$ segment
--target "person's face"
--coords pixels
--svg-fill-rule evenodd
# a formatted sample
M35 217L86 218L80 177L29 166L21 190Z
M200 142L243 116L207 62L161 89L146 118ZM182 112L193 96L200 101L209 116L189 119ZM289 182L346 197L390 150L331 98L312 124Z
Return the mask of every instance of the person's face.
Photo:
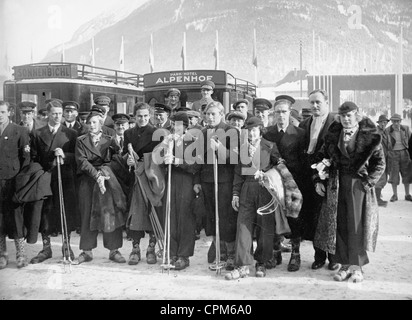
M400 120L391 120L392 124L392 127L396 130L400 130L401 122Z
M211 107L207 109L206 114L206 120L209 125L213 127L217 126L221 121L223 116L223 113L216 107Z
M189 117L189 123L190 127L192 127L196 125L198 123L199 119L198 117L192 116L193 117Z
M320 92L317 92L309 96L309 102L311 106L311 110L314 117L322 116L328 113L329 109L329 103L325 98Z
M154 115L155 123L158 124L164 124L166 122L168 118L168 114L165 112L156 112Z
M107 105L103 105L103 107L105 111L104 117L105 116L107 116L109 111L110 111L110 107Z
M62 118L63 114L63 109L58 107L52 107L48 113L49 124L52 126L55 126L61 123Z
M77 110L73 109L65 109L63 113L64 113L64 117L67 122L71 123L75 121L78 114Z
M180 99L179 95L175 93L171 93L169 96L169 102L172 107L174 107L178 106L179 101Z
M206 88L202 88L201 90L201 94L203 98L211 98L211 96L213 92L213 90Z
M0 125L6 123L8 121L10 114L10 113L7 106L5 105L0 105Z
M280 104L275 107L275 111L274 111L276 123L284 127L288 125L289 125L290 111L289 106L286 104Z
M136 111L136 124L140 127L144 127L148 125L150 118L150 113L148 109L141 109Z
M239 111L246 116L247 116L248 108L248 107L246 103L241 103L236 106L236 110Z
M342 114L339 115L341 120L341 123L343 127L349 129L354 127L357 123L357 112L358 111L355 110Z
M21 112L21 118L23 123L25 124L29 124L33 122L34 117L34 113L33 111L30 111L26 112Z
M249 129L248 130L248 139L251 141L255 141L260 138L261 134L260 128L258 127L254 127Z
M269 112L268 110L260 110L256 109L255 112L255 116L261 120L261 121L265 123L268 120Z
M378 123L378 127L381 129L385 129L388 123L388 121L381 121L379 122Z
M229 124L235 127L240 129L242 128L244 124L244 120L239 118L234 117L233 116L230 120Z
M87 122L87 124L89 128L89 132L91 133L98 134L101 130L102 125L101 120L103 119L99 116L92 116Z
M125 131L128 129L129 129L129 123L127 122L125 123L116 123L115 126L115 130L117 135L122 136L123 136Z
M130 123L129 126L129 128L134 128L136 125L136 123Z

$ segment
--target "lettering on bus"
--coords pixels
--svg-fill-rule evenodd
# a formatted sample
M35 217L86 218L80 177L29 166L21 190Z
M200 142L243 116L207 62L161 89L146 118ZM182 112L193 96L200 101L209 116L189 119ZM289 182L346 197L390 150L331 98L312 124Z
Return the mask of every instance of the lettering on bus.
M15 80L29 79L52 78L72 78L72 70L70 66L61 65L63 66L23 66L14 68L14 74Z
M219 84L226 85L226 76L225 72L220 71L207 71L192 71L170 72L163 72L148 74L144 75L144 79L145 87L160 86L164 85L183 84L198 84L203 81L209 80L214 82L215 84Z

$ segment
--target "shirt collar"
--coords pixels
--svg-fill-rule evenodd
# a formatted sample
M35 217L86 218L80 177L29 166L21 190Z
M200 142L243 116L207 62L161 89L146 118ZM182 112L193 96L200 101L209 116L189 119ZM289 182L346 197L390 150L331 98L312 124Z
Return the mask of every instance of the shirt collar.
M48 124L49 130L52 131L57 132L58 128L59 130L60 124L58 124L55 126L54 127L50 126L49 122Z

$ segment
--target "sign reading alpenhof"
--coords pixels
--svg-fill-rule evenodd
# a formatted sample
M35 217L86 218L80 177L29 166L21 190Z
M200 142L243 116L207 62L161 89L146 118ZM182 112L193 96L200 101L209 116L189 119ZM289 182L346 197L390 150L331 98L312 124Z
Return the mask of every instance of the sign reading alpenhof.
M203 81L209 80L214 82L216 86L217 85L227 85L227 76L225 71L213 70L192 70L188 71L179 71L161 72L145 74L144 77L144 85L147 89L149 87L168 86L194 84L199 84Z

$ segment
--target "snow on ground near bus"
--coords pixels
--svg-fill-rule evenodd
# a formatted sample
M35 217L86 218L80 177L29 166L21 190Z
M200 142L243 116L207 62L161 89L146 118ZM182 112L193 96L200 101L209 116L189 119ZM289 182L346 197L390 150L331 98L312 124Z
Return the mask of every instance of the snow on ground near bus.
M207 269L206 254L211 240L202 233L201 239L196 242L195 255L190 260L190 267L182 271L161 272L160 261L155 265L147 265L144 257L148 239L147 235L141 244L143 260L136 266L118 265L108 260L108 251L102 248L102 237L99 237L98 247L94 252L94 261L70 268L72 273L63 273L61 258L61 246L60 237L53 239L53 258L41 264L29 266L21 270L17 270L14 256L15 252L13 242L8 239L9 254L11 258L7 268L0 271L0 300L44 300L48 299L53 300L99 300L103 299L114 300L224 300L228 299L241 300L307 300L412 300L412 203L405 201L402 187L399 191L399 201L380 209L380 230L376 252L369 254L370 264L365 267L365 282L358 284L347 282L335 282L332 278L333 273L325 267L316 271L310 269L313 259L312 242L304 241L301 248L302 260L301 269L295 273L287 272L287 264L291 253L283 254L283 263L273 270L268 271L265 279L254 278L254 268L251 268L251 277L234 281L228 281ZM33 257L41 248L41 240L36 244L27 246L28 257ZM125 240L121 253L127 258L131 248L131 242ZM73 247L76 255L80 253L78 248L79 236L75 234L72 239ZM385 200L391 197L391 186L386 186L383 193Z

